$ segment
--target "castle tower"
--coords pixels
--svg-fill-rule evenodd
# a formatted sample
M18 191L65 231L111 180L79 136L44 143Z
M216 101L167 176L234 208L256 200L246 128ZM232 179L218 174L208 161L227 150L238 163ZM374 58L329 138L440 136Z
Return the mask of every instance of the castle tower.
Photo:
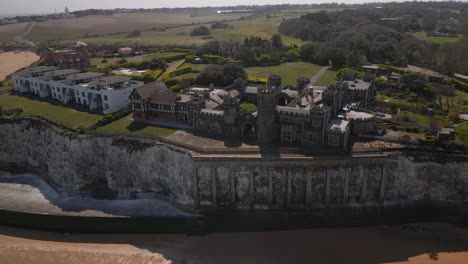
M282 83L282 81L281 76L280 76L276 74L273 74L269 76L268 81L268 85L272 87L277 87L275 88L281 87Z
M224 114L223 134L224 138L224 145L228 147L235 147L241 145L240 129L239 118L240 108L238 100L232 98L230 94L227 94L224 98L223 110Z
M301 77L296 80L297 86L296 88L299 93L300 95L306 86L307 87L310 83L310 79L306 77Z
M271 88L263 87L258 89L257 98L257 133L258 143L261 145L269 145L273 143L276 139L276 121L275 123L276 115L276 106L277 102L276 98L276 94Z

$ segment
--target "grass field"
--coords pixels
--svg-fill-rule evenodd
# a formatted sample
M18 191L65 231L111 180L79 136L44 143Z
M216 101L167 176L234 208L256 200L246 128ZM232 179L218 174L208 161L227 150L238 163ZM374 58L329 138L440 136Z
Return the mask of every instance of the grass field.
M429 42L441 44L448 43L452 43L457 41L462 37L461 35L458 37L443 37L425 36L427 35L423 32L417 32L413 33L409 33L418 39L423 40Z
M91 61L91 65L94 65L98 67L99 68L105 68L105 67L113 65L117 63L117 61L121 60L123 58L105 58L107 61L106 63L102 63L102 61L104 58L92 58ZM126 57L128 58L124 58L129 62L131 62L135 61L131 58L133 57Z
M289 85L296 86L296 79L300 77L312 77L316 73L322 68L321 66L309 63L301 62L292 62L288 63L285 63L278 66L267 67L250 67L245 69L250 77L256 77L263 78L267 75L278 74L282 77L282 81L283 85ZM265 72L268 71L268 73Z
M132 116L131 114L123 118L113 122L105 126L97 128L97 131L115 133L131 133L151 135L155 135L165 137L170 135L176 131L174 130L150 125L142 124L137 124L132 122Z
M171 57L181 55L185 55L189 53L181 52L163 52L161 53L150 54L145 56L144 55L144 60L148 60L147 61L154 59L163 59Z
M336 71L327 70L321 77L314 85L319 86L327 86L336 82Z
M229 26L225 29L221 29L211 30L211 38L205 38L198 36L194 37L190 35L192 30L199 25L192 25L173 27L163 31L148 31L142 32L140 38L127 38L128 33L120 34L106 35L84 39L85 42L93 44L108 44L110 43L122 45L132 45L136 43L143 45L163 45L192 46L192 45L199 46L211 40L229 40L241 42L247 37L252 36L258 36L270 40L273 34L277 34L278 27L283 18L296 17L300 14L281 13L269 18L263 15L251 17L247 19L232 21L227 22ZM282 40L285 45L290 45L294 44L300 46L307 42L291 37L282 35ZM211 24L205 24L208 28Z
M456 143L458 144L462 144L466 146L468 146L468 124L465 124L458 126L455 128L456 134Z
M0 42L5 41L10 41L14 40L15 36L20 35L24 32L26 27L28 23L15 23L17 24L1 25L0 28Z
M198 71L204 70L202 69L205 67L207 66L204 64L195 64L189 63L185 63L181 66L184 67L191 67L193 72L193 70Z
M189 13L153 13L155 12L147 13L122 13L114 15L113 17L127 23L137 22L138 23L156 24L173 25L190 24L194 23L195 24L211 22L227 20L234 20L238 19L243 16L248 16L252 13L244 13L218 14L213 11L203 11L205 12Z
M80 112L73 109L61 106L58 106L47 103L34 100L24 97L6 94L0 94L0 105L5 109L22 108L23 110L21 116L31 116L33 115L46 117L56 121L58 121L76 128L86 128L98 122L102 117L101 115L97 115L84 112Z

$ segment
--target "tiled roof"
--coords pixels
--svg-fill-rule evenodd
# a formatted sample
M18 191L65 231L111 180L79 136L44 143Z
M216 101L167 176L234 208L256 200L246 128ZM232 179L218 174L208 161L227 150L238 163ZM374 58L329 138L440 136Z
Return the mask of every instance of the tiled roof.
M156 91L160 91L164 92L169 90L163 81L156 81L154 82L148 83L135 89L135 91L139 94L142 99L146 99L152 97L155 93Z
M176 105L177 100L178 98L177 94L171 91L156 91L154 95L151 98L150 102L151 104L170 105Z
M156 81L154 82L148 83L135 89L135 91L139 94L142 99L147 99L151 97L157 91L163 92L169 90L166 85L163 81Z

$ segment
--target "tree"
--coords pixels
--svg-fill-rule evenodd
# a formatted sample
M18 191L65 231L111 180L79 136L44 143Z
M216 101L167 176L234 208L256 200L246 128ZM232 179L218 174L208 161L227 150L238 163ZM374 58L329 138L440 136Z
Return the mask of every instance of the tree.
M313 60L315 56L316 49L316 45L312 44L305 44L307 45L303 45L300 49L300 55L303 60L308 61L313 61Z
M124 64L128 62L125 58L123 58L119 60L118 59L117 64Z
M195 84L202 85L208 85L213 84L216 86L227 86L233 83L236 79L240 78L247 79L247 74L241 65L235 64L226 64L222 66L220 65L208 65L203 69L195 80Z
M191 36L203 36L210 35L210 31L207 27L203 26L199 26L199 27L194 28L192 32L191 31Z
M244 65L251 65L255 63L256 54L255 53L253 49L249 47L242 47L238 49L237 49L235 53L234 54L234 59L237 60L241 61Z
M208 85L213 84L218 86L222 86L224 83L224 78L223 74L222 67L221 65L207 65L200 73L195 80L195 84L202 85Z
M230 63L224 65L222 71L223 71L224 81L224 85L228 85L233 84L235 80L240 78L245 79L247 79L247 74L243 67L238 64Z
M274 34L271 39L271 45L276 48L280 48L279 49L283 47L283 45L281 37L279 34Z
M211 41L204 44L199 48L197 49L196 54L199 56L205 55L206 54L219 55L219 51L220 45L219 41Z

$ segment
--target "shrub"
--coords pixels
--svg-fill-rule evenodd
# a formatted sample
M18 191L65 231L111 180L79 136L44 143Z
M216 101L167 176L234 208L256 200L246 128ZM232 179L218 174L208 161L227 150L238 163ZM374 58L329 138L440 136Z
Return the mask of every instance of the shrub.
M249 77L248 79L247 77L247 82L253 84L265 84L267 83L267 79L265 78L259 78L253 77Z
M226 23L221 22L217 22L211 25L211 29L220 29L225 28L229 25Z
M206 63L213 64L222 64L226 61L225 60L222 56L216 55L206 54L201 56L202 60Z
M102 61L101 59L101 63L107 63L109 61L107 59L103 59Z
M191 33L191 36L203 36L210 35L210 31L207 27L203 26L199 26L199 27L194 28Z
M184 66L186 67L182 67L170 72L168 72L168 74L170 77L179 76L185 74L190 73L192 72L192 68L188 66Z
M195 78L196 77L187 77L179 80L179 85L183 87L181 88L185 88L189 87L194 84Z
M119 60L118 59L117 64L125 64L129 62L124 58L123 58Z
M163 82L167 85L166 86L170 87L174 86L178 84L178 81L175 79L173 79L169 77L167 78L163 78Z
M280 63L280 59L274 55L264 54L259 57L255 58L255 61L257 65L266 66L279 65Z
M162 71L163 70L156 70L152 71L147 71L143 74L139 76L131 76L131 77L133 80L142 81L145 83L147 83L155 81L161 75Z
M177 84L178 85L174 85L169 88L170 90L177 93L181 91L182 87L181 86Z
M141 36L141 32L137 30L133 31L126 36L128 37L139 37Z

